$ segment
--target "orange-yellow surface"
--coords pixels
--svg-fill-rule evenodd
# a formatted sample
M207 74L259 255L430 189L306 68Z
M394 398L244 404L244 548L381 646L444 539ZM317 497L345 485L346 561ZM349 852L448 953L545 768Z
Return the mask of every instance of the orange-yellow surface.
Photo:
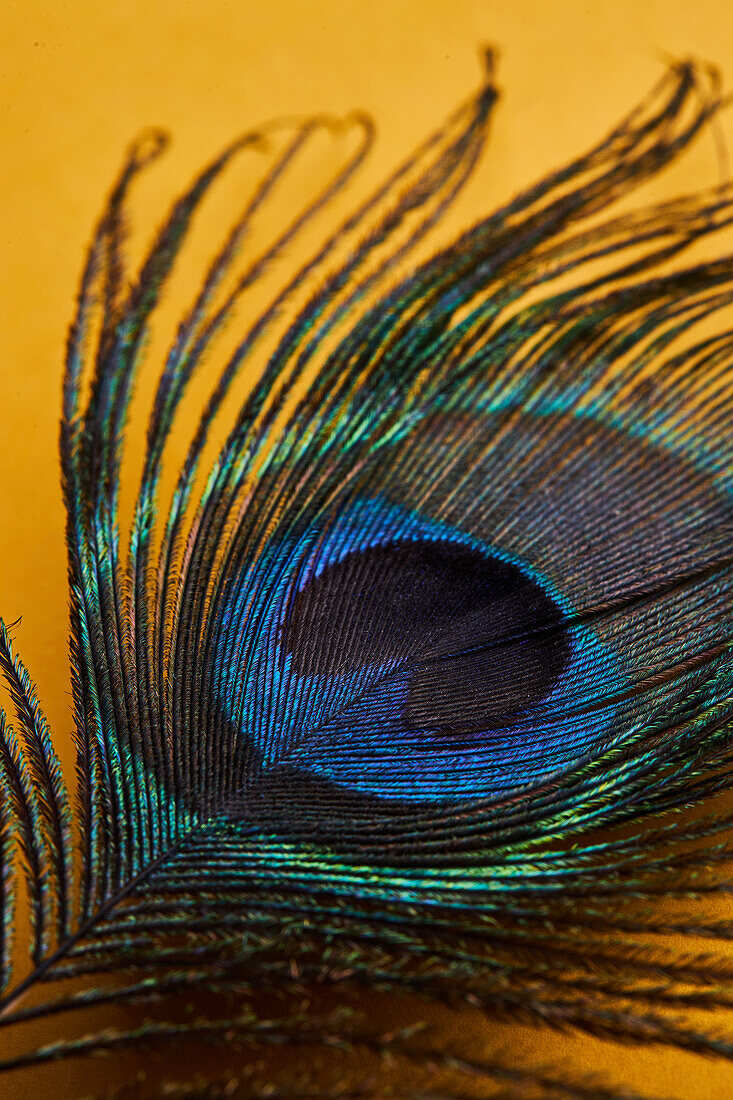
M694 55L717 63L733 88L733 6L726 0L119 0L6 0L0 7L0 612L7 622L24 616L16 638L39 688L65 762L70 762L66 632L66 578L56 445L61 357L84 245L128 140L148 123L163 125L175 137L172 151L141 190L140 219L148 230L161 210L164 199L189 178L195 168L239 130L268 117L364 107L379 121L380 141L368 173L374 179L477 85L479 45L490 42L500 49L501 100L481 174L460 214L464 222L594 141L655 83L666 56ZM662 1050L640 1055L631 1050L615 1055L620 1077L674 1096L723 1100L733 1096L733 1068L672 1056ZM677 191L715 182L722 168L718 147L707 133L662 187ZM601 1064L599 1044L572 1045L590 1069ZM535 1048L560 1061L569 1048L555 1038ZM723 116L722 133L729 145L733 142L733 112ZM733 233L715 246L733 249ZM501 1044L511 1044L511 1031L502 1029ZM524 1030L515 1041L535 1045Z

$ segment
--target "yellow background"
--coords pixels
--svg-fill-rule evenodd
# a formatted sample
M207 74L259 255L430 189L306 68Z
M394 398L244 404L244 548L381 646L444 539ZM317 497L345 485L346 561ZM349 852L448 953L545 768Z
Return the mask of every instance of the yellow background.
M0 11L0 248L2 279L0 304L0 613L8 621L24 616L16 637L39 689L58 741L68 745L69 717L66 648L66 579L56 446L61 358L84 246L126 144L144 126L155 123L173 132L174 148L159 171L157 199L181 186L201 163L242 128L272 116L363 107L376 116L381 136L368 174L375 179L477 85L477 46L489 42L499 45L502 97L479 179L462 211L465 222L601 136L657 80L665 54L699 56L717 63L733 87L733 7L728 0L187 0L69 0L6 0ZM692 1072L661 1051L646 1059L649 1087L679 1097L733 1097L733 1070L699 1061ZM674 190L715 182L721 167L713 139L706 134L673 177ZM639 1080L636 1053L621 1053L620 1076ZM722 127L730 145L733 117L729 112ZM552 1050L562 1056L562 1040Z

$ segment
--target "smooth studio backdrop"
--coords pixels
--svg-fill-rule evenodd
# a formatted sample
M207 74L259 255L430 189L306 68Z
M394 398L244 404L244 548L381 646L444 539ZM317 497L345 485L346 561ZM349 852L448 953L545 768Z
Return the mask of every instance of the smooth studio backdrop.
M171 132L173 148L140 189L135 205L138 247L162 215L166 202L207 158L243 129L274 116L365 108L379 124L378 146L363 176L373 183L477 85L482 44L498 46L501 98L483 165L450 223L454 228L478 217L541 174L592 144L654 84L668 58L692 55L716 63L733 89L733 7L725 0L163 0L23 0L5 0L0 13L0 272L0 613L8 623L23 617L15 636L36 682L65 764L72 764L68 683L66 572L56 444L63 346L85 243L130 137L152 123ZM724 1099L733 1095L733 1068L659 1051L629 1051L614 1054L618 1077L670 1095ZM716 133L705 133L681 163L644 195L656 197L715 183L728 170L725 147L733 148L733 112L726 113ZM483 1042L524 1043L533 1057L581 1060L590 1069L609 1064L603 1043L542 1036L528 1029L502 1028L499 1035L471 1020ZM733 232L705 246L716 251L733 250ZM232 194L222 200L233 215Z

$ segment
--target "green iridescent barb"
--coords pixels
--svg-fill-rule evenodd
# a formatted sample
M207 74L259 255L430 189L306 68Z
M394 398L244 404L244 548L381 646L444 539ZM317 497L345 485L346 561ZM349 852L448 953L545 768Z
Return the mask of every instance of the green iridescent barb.
M79 1095L70 1067L81 1064L107 1096L369 1096L634 1097L634 1090L586 1078L571 1056L551 1071L504 1042L461 1051L410 1025L389 1026L385 998L404 994L413 1016L460 1011L641 1047L660 1046L733 1060L733 1042L700 1017L731 1006L730 921L715 906L729 891L731 811L724 799L733 765L731 332L721 311L733 301L733 260L691 261L687 249L733 222L731 184L619 214L606 209L675 160L722 106L717 77L682 62L601 142L418 263L416 249L437 226L478 163L497 96L490 63L484 85L273 289L275 265L337 205L375 140L367 116L274 123L241 136L205 168L173 206L136 274L125 262L129 189L166 146L164 134L148 132L131 148L91 241L67 347L60 443L68 550L71 676L77 755L74 811L32 679L0 626L0 661L16 723L0 715L0 1067L9 1094ZM128 414L151 323L198 208L233 160L250 152L263 172L175 332L150 407L140 480L130 525L120 522L120 484ZM258 253L257 219L327 131L351 137L349 156ZM190 424L189 383L206 371L209 392L170 486L173 427ZM239 340L215 367L208 353L238 324ZM266 301L243 322L250 292L270 287ZM129 1051L142 1052L145 1075L129 1077Z

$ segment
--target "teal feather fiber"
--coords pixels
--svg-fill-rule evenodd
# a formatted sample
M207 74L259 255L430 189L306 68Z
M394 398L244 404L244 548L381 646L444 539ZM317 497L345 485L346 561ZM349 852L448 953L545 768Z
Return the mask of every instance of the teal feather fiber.
M339 205L375 141L367 115L274 122L238 137L178 197L135 274L126 261L129 194L168 140L151 130L131 147L91 239L66 350L60 449L67 536L76 782L67 786L34 685L5 624L0 624L0 663L14 717L0 714L0 1064L4 1095L113 1096L628 1098L653 1094L616 1081L619 1062L607 1057L604 1080L585 1073L572 1038L733 1063L733 1033L717 1029L732 1007L731 922L719 909L730 893L733 743L733 455L731 439L733 259L694 260L687 250L733 223L731 184L620 213L608 209L677 158L717 115L723 102L716 73L687 61L674 64L642 103L593 149L538 182L425 259L417 256L478 165L497 98L490 53L483 85L292 270L238 331L250 290L266 285L290 248ZM262 173L181 319L153 391L132 520L119 518L128 416L150 329L198 210L233 161L251 155ZM349 137L352 152L259 254L252 244L257 218L324 134ZM163 472L190 386L206 369L209 386L170 493ZM497 1040L459 1049L418 1020L472 1012ZM524 1027L567 1035L567 1056L550 1069L510 1039ZM226 327L238 341L220 368L208 363Z

